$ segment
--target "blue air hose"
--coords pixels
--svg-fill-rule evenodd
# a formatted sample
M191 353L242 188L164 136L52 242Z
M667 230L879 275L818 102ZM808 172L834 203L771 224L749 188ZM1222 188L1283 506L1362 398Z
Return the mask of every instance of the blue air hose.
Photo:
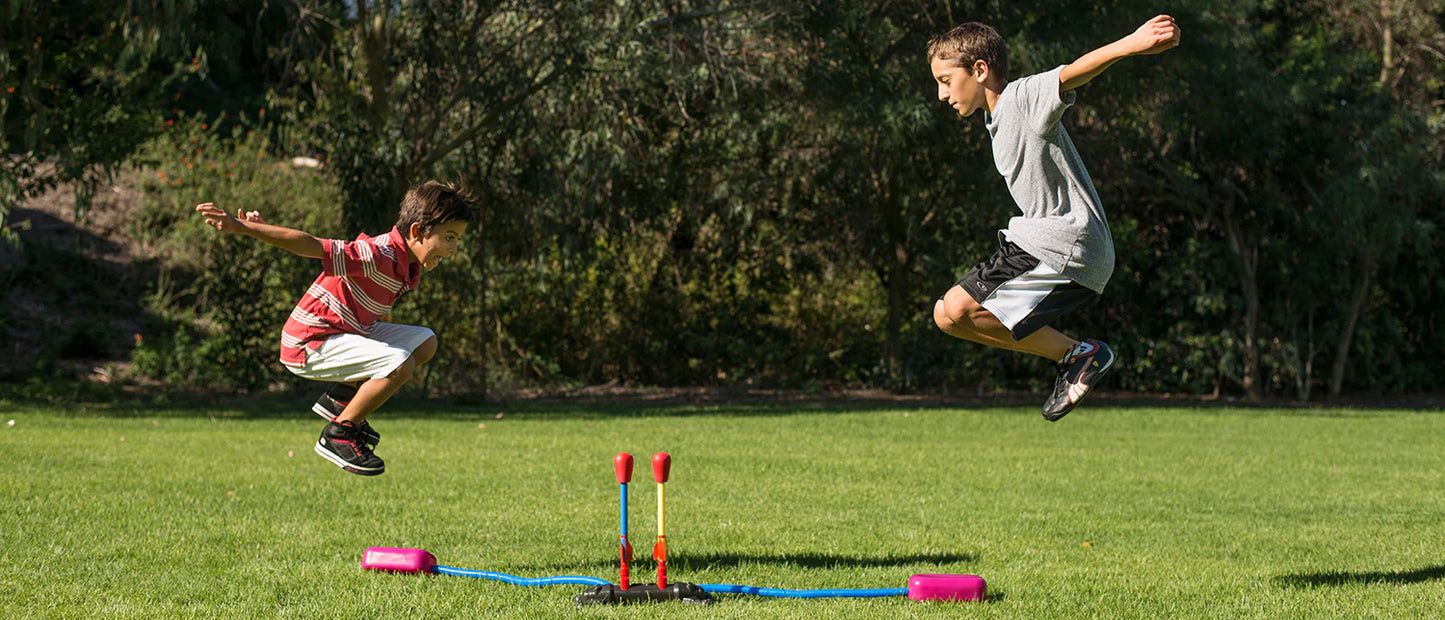
M700 588L710 593L744 594L771 597L811 599L841 597L864 598L908 595L908 588L843 589L808 589L800 590L729 584L697 584Z
M525 578L503 573L437 565L433 555L420 549L381 547L370 547L364 553L362 565L364 569L412 573L431 573L496 580L514 585L537 586L572 584L604 587L605 591L596 593L591 602L617 602L621 600L692 600L696 603L695 589L707 593L744 594L760 596L803 599L841 597L868 598L906 595L915 600L984 600L987 585L978 575L916 574L910 577L908 587L867 589L812 589L800 590L729 584L697 584L675 583L668 587L668 597L659 598L657 594L665 589L649 584L642 585L634 590L612 585L609 581L595 577L570 575L536 578ZM585 593L576 597L580 605L589 601L582 600ZM679 586L687 586L688 591L679 590Z
M610 585L609 581L599 578L584 576L557 576L538 578L525 578L503 573L458 568L438 565L433 568L434 572L447 575L495 580L514 585L527 586L542 586L572 584L589 585Z

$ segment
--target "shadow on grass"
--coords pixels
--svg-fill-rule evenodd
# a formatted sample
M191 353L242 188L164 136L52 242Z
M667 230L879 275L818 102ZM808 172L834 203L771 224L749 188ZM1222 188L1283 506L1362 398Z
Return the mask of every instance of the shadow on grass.
M714 554L671 554L668 559L669 570L692 571L758 565L771 565L804 569L898 567L942 566L977 561L977 555L968 553L928 553L913 555L870 557L811 553L803 554L742 554L718 553ZM580 570L603 573L618 569L615 560L561 564L548 564L516 568L523 571L540 572L564 570ZM639 555L633 566L633 573L648 574L655 568L650 558Z
M1010 405L996 404L979 406L934 404L922 405L903 402L889 404L873 402L834 403L793 402L724 404L672 402L662 403L580 403L523 401L481 404L453 404L443 400L407 399L393 399L376 412L379 419L475 422L502 419L513 421L536 420L595 420L626 418L753 417L775 417L815 413L915 412L929 410L966 410L989 409L999 413L1015 414ZM42 405L35 407L47 414L79 418L114 418L118 419L179 418L234 420L312 419L317 417L311 410L314 394L290 398L269 395L255 398L218 398L203 402L142 404L128 403L88 403L68 405Z
M669 558L669 576L671 581L684 581L698 583L712 582L689 577L690 572L716 568L737 567L754 564L767 564L804 569L888 567L909 567L913 573L940 572L920 565L944 566L975 561L978 557L973 554L932 553L903 557L863 557L819 554L781 555L709 554L685 555ZM577 563L513 568L514 572L522 573L569 574L586 574L610 578L616 576L617 565L614 561ZM647 559L640 557L632 566L631 574L633 583L653 582L655 566ZM814 587L804 584L781 585L772 583L760 584L741 579L731 581L745 585L791 589L810 589ZM989 586L983 602L989 604L1003 602L1008 596L1004 590ZM900 575L898 584L872 584L846 587L873 588L906 586L907 577ZM806 580L806 573L800 573L799 580Z
M741 417L776 417L815 413L877 413L945 411L1007 415L1033 414L1044 395L1002 392L981 396L906 395L872 391L830 393L730 388L675 388L595 394L580 389L577 394L492 400L471 396L432 398L402 395L385 404L378 414L388 419L419 419L475 422L499 418L560 420L634 418ZM80 402L40 404L36 399L19 398L7 393L0 383L0 406L8 400L29 404L46 413L77 417L136 418L206 418L231 420L309 418L311 404L324 386L312 390L246 395L224 395L195 392L167 392L144 396L133 394ZM1390 417L1439 406L1412 402L1403 408L1379 409L1282 403L1248 403L1182 398L1145 398L1134 395L1105 393L1091 397L1091 406L1122 410L1165 409L1229 415L1260 412L1289 417L1354 418ZM1387 402L1375 406L1391 407Z
M1288 587L1307 588L1361 584L1412 584L1445 579L1445 566L1432 566L1426 568L1408 571L1328 572L1286 575L1278 576L1274 580L1277 584Z
M674 558L669 558L669 562L681 565L709 569L714 568L735 567L751 564L769 564L805 568L855 568L912 566L922 564L941 565L970 562L977 560L975 554L961 553L928 553L916 555L877 557L866 557L812 553L804 554L781 554L771 555L722 553L718 554L682 554Z

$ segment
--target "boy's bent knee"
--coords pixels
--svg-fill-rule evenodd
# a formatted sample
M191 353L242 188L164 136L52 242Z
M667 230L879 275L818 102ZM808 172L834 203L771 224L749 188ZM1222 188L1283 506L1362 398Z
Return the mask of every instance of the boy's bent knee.
M944 300L941 299L936 302L933 314L933 318L936 326L942 331L947 332L955 328L959 317L949 312Z
M948 291L935 305L934 314L935 323L942 329L947 331L960 325L970 323L971 306L978 306L972 297L962 288L955 286Z
M405 361L389 374L387 378L392 380L399 381L404 383L409 381L414 375L417 363L414 356L408 356Z
M414 350L411 357L418 364L423 364L429 361L435 354L438 348L438 341L436 336L433 334Z
M1001 324L994 315L980 304L966 291L959 287L955 287L935 304L934 315L935 324L943 331L952 334L960 330L976 331L993 327Z

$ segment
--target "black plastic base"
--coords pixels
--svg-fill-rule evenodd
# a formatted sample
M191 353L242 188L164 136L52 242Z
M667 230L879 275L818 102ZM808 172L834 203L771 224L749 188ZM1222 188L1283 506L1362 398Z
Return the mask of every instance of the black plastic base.
M697 585L690 583L682 582L670 584L664 588L660 588L655 584L634 584L625 590L613 584L590 587L582 593L573 597L578 607L595 604L624 604L642 602L667 601L680 601L708 605L715 601L710 594Z

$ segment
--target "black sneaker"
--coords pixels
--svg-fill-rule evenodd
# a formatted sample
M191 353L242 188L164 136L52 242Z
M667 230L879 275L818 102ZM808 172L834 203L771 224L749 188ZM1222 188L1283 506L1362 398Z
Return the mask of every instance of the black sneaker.
M347 402L338 400L329 393L324 393L314 404L312 410L329 421L334 421L345 409ZM379 442L380 436L367 421L363 420L357 428L361 434L363 441L373 450Z
M371 476L382 474L384 470L384 461L372 452L361 439L358 429L348 422L330 422L323 430L315 447L315 452L345 470L354 474Z
M1056 421L1064 416L1077 406L1115 362L1115 354L1105 343L1090 339L1081 343L1069 357L1058 365L1058 374L1054 391L1043 407L1042 416L1049 421Z

